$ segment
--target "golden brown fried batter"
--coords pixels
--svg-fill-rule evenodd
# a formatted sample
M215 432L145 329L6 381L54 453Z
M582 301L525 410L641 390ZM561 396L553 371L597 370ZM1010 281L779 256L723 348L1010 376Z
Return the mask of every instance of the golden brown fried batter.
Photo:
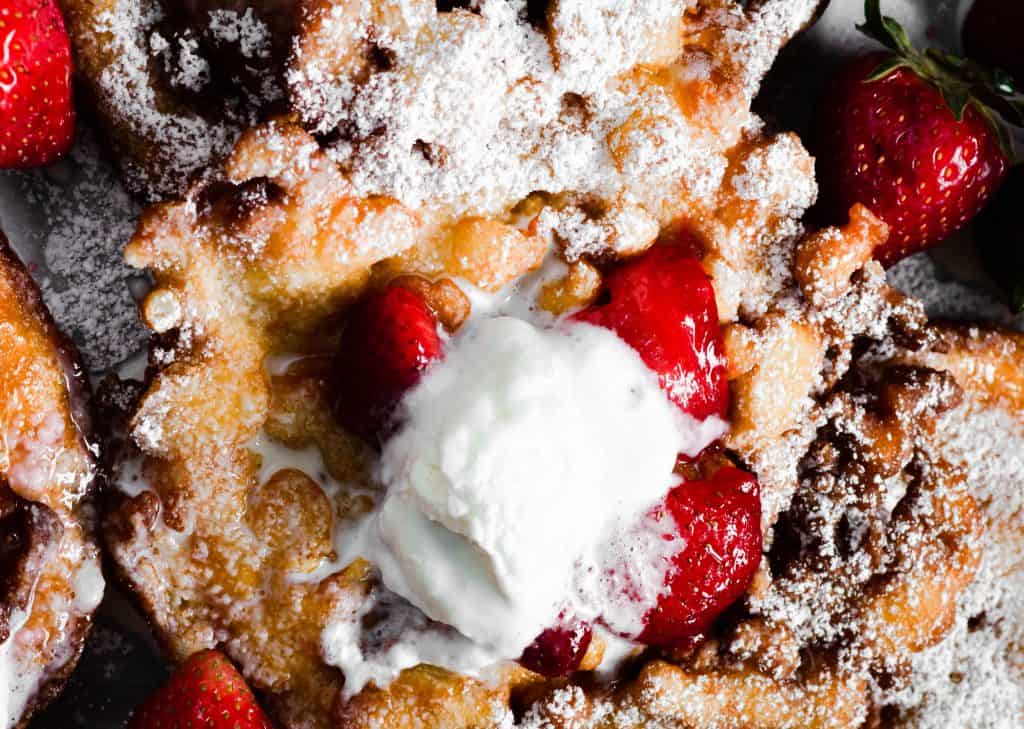
M601 727L668 726L720 727L855 726L882 716L903 720L928 708L897 693L917 676L917 661L966 619L961 600L981 569L985 509L956 457L945 451L947 421L968 429L975 415L959 402L972 383L951 364L959 350L926 321L921 306L890 288L870 253L885 238L885 226L858 207L847 227L806 233L798 220L815 197L811 161L795 136L767 136L748 109L759 76L793 26L794 4L768 1L744 10L718 2L681 3L675 20L635 47L626 67L609 78L621 108L605 117L608 89L561 98L549 124L527 130L538 146L487 163L556 185L515 187L516 174L465 178L465 150L401 136L423 120L393 116L391 126L374 127L372 102L404 77L411 109L441 80L422 64L432 49L456 50L497 21L464 10L438 14L433 3L307 3L289 81L301 123L286 117L245 132L211 183L192 188L185 201L150 208L127 252L129 263L152 270L156 286L143 305L143 317L156 333L147 388L131 414L128 445L119 462L122 501L106 521L106 539L119 568L175 658L219 645L238 663L286 727ZM547 681L511 665L491 684L425 665L407 670L388 687L369 686L347 702L342 696L343 676L321 656L321 629L330 620L355 615L376 583L372 568L359 561L324 577L333 549L331 535L373 504L372 452L331 418L326 385L345 309L360 293L398 278L433 298L453 329L466 317L466 282L491 291L536 267L547 252L564 259L567 273L540 291L539 305L560 314L592 300L606 267L657 242L695 249L714 283L727 336L733 404L724 456L757 473L764 499L765 561L748 597L721 620L714 638L690 654L642 654L616 685L604 685L586 672L569 681ZM560 0L518 34L549 61L532 88L548 88L576 62L570 28L584 4ZM601 186L529 167L532 153L561 161L551 137L578 133L600 145ZM274 447L313 458L314 468L265 471ZM692 167L656 156L674 134L699 152ZM621 37L605 26L591 29L622 49L630 39L627 22Z
M95 445L85 439L92 436L85 406L85 382L75 351L59 333L45 311L37 288L0 234L0 536L0 676L0 705L15 727L21 727L59 691L76 664L104 589L98 552L92 537L93 513L89 502L97 477Z

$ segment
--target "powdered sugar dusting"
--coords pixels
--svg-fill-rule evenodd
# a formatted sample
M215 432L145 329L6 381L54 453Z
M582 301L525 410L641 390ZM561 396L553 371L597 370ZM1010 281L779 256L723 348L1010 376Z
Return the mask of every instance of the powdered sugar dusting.
M912 725L921 729L942 729L955 726L970 726L979 729L1008 729L1019 726L1024 714L1024 508L1024 429L1019 418L999 408L986 408L969 401L947 419L942 433L951 457L966 460L968 485L983 508L987 523L982 565L974 584L960 602L957 621L949 638L914 659L914 682L884 698L891 703L915 710Z
M806 154L798 138L790 134L778 136L771 144L744 159L741 171L732 177L730 182L741 199L753 201L771 200L780 208L785 217L799 217L817 198L817 188L811 175L787 175L786 170L800 166Z
M158 2L119 0L112 10L96 16L94 33L110 35L113 62L102 71L97 82L118 123L167 152L166 168L160 169L159 162L152 160L146 169L133 170L131 161L127 172L143 178L154 176L148 181L152 192L163 193L179 189L182 182L204 168L214 157L227 151L238 132L230 124L208 121L197 114L184 108L176 113L164 110L174 103L159 97L148 69L149 59L155 44L157 49L171 47L172 40L164 39L153 27L163 16ZM184 54L185 65L177 72L177 79L189 89L201 88L204 82L199 75L209 70L206 62L195 57L194 41L177 39Z
M226 43L237 44L243 57L248 59L261 58L269 58L271 53L271 43L270 32L266 25L254 15L252 8L247 8L243 14L229 10L217 9L210 13L209 31L213 37Z
M930 317L957 320L984 320L1019 329L1022 325L1022 317L1012 315L1006 306L977 286L953 279L944 273L941 267L928 255L917 255L905 259L888 271L888 276L892 285L921 300Z
M288 78L298 113L322 132L338 130L342 137L329 150L363 194L390 194L412 207L457 209L468 214L498 214L533 192L631 196L656 222L669 213L667 202L685 192L686 198L708 202L719 187L727 165L725 154L744 129L754 131L761 125L740 100L731 119L692 119L680 113L669 86L708 79L713 64L725 62L698 54L673 70L679 76L668 84L624 73L639 61L667 63L682 53L680 24L693 0L631 0L625 9L622 3L561 2L550 16L550 38L528 22L526 3L521 0L480 0L474 12L439 13L428 17L400 9L401 21L370 39L357 16L337 12L330 32L347 43L371 41L387 53L387 63L357 85L346 74L334 74L312 52L301 53ZM784 40L811 16L815 2L768 2L749 17L739 9L731 20L732 61L747 70L744 89L749 95ZM579 209L572 208L562 230L581 235L580 247L588 248L601 231L578 221ZM641 219L635 216L621 222L634 228Z
M480 13L439 14L416 40L395 45L395 68L375 75L359 89L347 106L347 119L354 131L352 143L339 144L332 153L350 171L358 188L365 192L386 192L415 207L434 200L480 214L505 207L509 199L521 199L534 190L582 190L595 184L594 166L612 167L605 148L580 126L562 118L562 96L574 88L556 72L546 37L522 21L512 2L483 2ZM424 79L418 75L423 68L436 70Z
M818 0L790 0L786 2L765 2L756 8L752 22L739 31L728 30L725 35L726 41L733 46L734 52L741 61L740 67L748 93L753 93L774 60L779 47L795 34L807 23L819 4ZM738 5L731 5L728 12L739 13Z
M78 139L70 159L57 168L39 172L24 173L21 178L28 201L40 211L48 226L40 234L45 269L34 272L41 285L45 302L61 329L73 337L90 369L101 370L113 367L141 349L148 335L139 319L130 287L144 284L144 280L123 262L122 247L132 234L139 209L119 184L114 173L101 159L99 146L91 130L80 125Z
M180 37L169 39L155 32L150 38L150 49L153 54L160 56L172 86L178 87L194 92L200 92L211 80L210 63L200 53L198 40L193 37Z

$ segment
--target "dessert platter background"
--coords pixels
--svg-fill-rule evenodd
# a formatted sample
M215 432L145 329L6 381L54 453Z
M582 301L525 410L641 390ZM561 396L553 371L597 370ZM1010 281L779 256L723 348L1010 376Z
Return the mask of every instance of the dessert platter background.
M113 370L135 374L146 332L136 316L135 300L147 287L146 277L124 264L121 251L133 229L138 209L103 158L101 142L82 124L72 157L43 171L0 174L0 224L41 285L47 302L59 324L75 338L95 378ZM32 729L112 729L122 727L131 709L160 684L167 674L145 624L118 592L109 589L91 640L65 694L33 722ZM869 44L853 28L862 19L863 0L832 0L816 27L793 43L780 57L759 98L759 111L777 127L805 132L811 102L835 64ZM974 259L968 231L929 254L910 257L889 272L895 285L923 299L932 316L960 319L980 318L1024 329L1024 319L1012 317ZM900 19L916 43L958 47L959 24L971 0L886 0L885 12Z

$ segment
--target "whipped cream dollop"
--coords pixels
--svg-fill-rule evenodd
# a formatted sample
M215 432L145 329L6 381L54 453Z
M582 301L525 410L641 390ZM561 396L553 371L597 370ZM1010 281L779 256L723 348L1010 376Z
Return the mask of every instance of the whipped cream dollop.
M601 616L617 630L634 631L663 588L664 567L638 571L651 573L651 586L627 591L610 584L639 544L649 559L663 540L656 524L647 539L641 534L646 515L678 480L672 473L679 452L694 456L723 433L726 424L716 417L700 422L681 412L664 394L655 375L635 351L611 331L587 324L565 322L544 326L502 315L473 318L448 342L443 357L405 397L401 406L402 428L384 445L377 471L387 493L344 551L378 566L385 586L432 619L455 629L472 647L472 660L456 649L445 666L465 673L500 660L515 659L543 630L556 624L562 612L589 621ZM341 664L348 681L356 675L383 677L356 664L365 657L326 647L325 652ZM393 664L397 654L391 649L388 662L394 674L406 665Z

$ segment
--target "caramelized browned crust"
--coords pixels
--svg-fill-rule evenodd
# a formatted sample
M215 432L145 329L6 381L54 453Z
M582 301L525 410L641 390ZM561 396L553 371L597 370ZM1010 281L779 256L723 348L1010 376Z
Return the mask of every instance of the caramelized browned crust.
M365 482L366 453L330 418L323 389L329 358L313 356L272 377L261 368L264 354L282 350L316 356L332 348L332 312L366 280L339 272L335 296L306 298L300 288L265 299L277 280L303 282L317 292L335 274L316 246L292 246L291 231L309 214L307 189L346 189L313 155L302 160L303 176L269 166L262 151L293 135L297 150L305 149L302 135L283 126L248 136L229 165L235 186L207 192L202 206L172 206L151 211L128 253L158 267L158 288L143 309L154 324L168 321L190 334L173 349L174 362L158 370L131 423L150 488L130 497L109 517L106 534L112 553L175 657L220 644L241 666L287 726L486 726L498 723L511 706L528 706L522 721L554 726L640 726L651 725L783 727L799 715L815 726L851 726L877 709L869 687L904 676L907 658L942 639L955 616L955 602L977 569L978 515L956 467L944 463L933 438L936 420L957 402L959 390L948 375L861 358L866 341L922 348L934 340L918 307L886 287L879 268L862 258L829 287L816 306L783 289L775 306L748 325L735 325L729 338L735 396L732 455L759 471L777 513L784 513L765 572L741 617L697 654L649 665L636 681L609 692L544 682L513 669L498 688L425 666L408 671L386 689L367 688L350 702L340 700L341 675L319 658L319 627L336 611L352 611L367 587L366 574L358 565L313 585L286 579L288 574L312 571L330 552L330 523L366 508L366 497L349 494L331 500L306 474L282 470L261 482L258 459L246 446L260 431L295 449L316 445L335 479ZM820 234L806 238L801 264L816 268L822 256L865 249L864 230L831 231L823 250ZM346 205L327 205L338 221L324 245L343 246L361 236L338 226L345 221L396 220L415 225L396 203L380 200L374 216L349 216ZM844 521L882 508L895 488L904 491L860 542L850 544ZM279 191L256 207L239 207L237 195L247 184L242 169ZM269 238L257 260L225 256L225 247L256 230ZM792 472L774 472L767 460L780 441L791 441L801 465ZM224 320L209 306L220 291L249 298ZM827 630L801 620L810 610L825 610ZM828 502L837 510L824 521L815 505ZM787 531L803 533L806 547L795 549ZM826 544L837 551L834 561L821 561ZM278 329L279 316L294 324L287 332Z
M652 57L622 76L639 98L670 102L660 118L644 104L608 136L611 156L621 165L669 119L691 123L723 172L719 186L704 196L684 184L660 188L639 174L624 183L642 204L616 195L585 206L570 193L501 200L486 215L445 204L417 207L381 194L365 194L304 129L286 118L246 132L224 164L217 183L195 188L185 202L151 207L126 252L131 264L153 270L156 286L143 305L143 317L159 337L151 350L152 378L131 414L129 451L121 461L124 501L106 518L105 535L110 551L175 659L215 645L227 651L289 729L341 727L483 727L517 723L529 727L850 727L872 720L889 707L888 688L913 680L913 659L941 641L959 617L957 603L978 571L982 518L959 464L945 457L939 430L946 418L962 418L956 373L919 361L942 349L920 306L888 287L870 252L886 238L885 226L863 209L854 209L849 226L804 234L798 219L814 194L810 158L793 136L764 137L748 113L751 69L740 68L732 48L747 16L707 1L653 45ZM756 472L762 485L768 551L762 572L746 599L723 619L714 638L694 653L642 655L618 685L600 686L591 676L549 682L510 666L494 686L425 665L408 670L387 688L368 687L346 702L342 675L321 656L320 631L328 620L354 615L373 586L373 574L359 561L323 579L309 577L332 557L331 531L367 509L373 497L369 452L330 417L325 385L346 305L363 291L396 278L427 293L454 327L465 317L465 298L453 277L492 290L537 266L548 241L537 218L577 211L606 245L582 254L553 236L570 269L542 293L540 304L558 314L585 303L598 290L605 265L655 243L699 240L727 331L733 406L725 456ZM337 82L365 81L365 44L331 46L329 20L367 20L358 3L307 2L307 58L326 63ZM311 450L339 488L324 489L311 475L287 468L263 474L259 446L268 441L293 450ZM674 42L712 66L707 75L686 76ZM265 367L274 354L302 357L279 371ZM640 223L629 237L613 221L625 214ZM341 24L361 38L366 28Z
M95 445L87 440L90 431L84 376L72 345L60 335L42 305L39 292L5 241L0 239L0 451L0 526L3 536L0 557L0 637L9 640L1 649L8 675L13 726L25 726L31 716L59 692L78 660L102 591L98 552L93 542L90 499L96 483Z

